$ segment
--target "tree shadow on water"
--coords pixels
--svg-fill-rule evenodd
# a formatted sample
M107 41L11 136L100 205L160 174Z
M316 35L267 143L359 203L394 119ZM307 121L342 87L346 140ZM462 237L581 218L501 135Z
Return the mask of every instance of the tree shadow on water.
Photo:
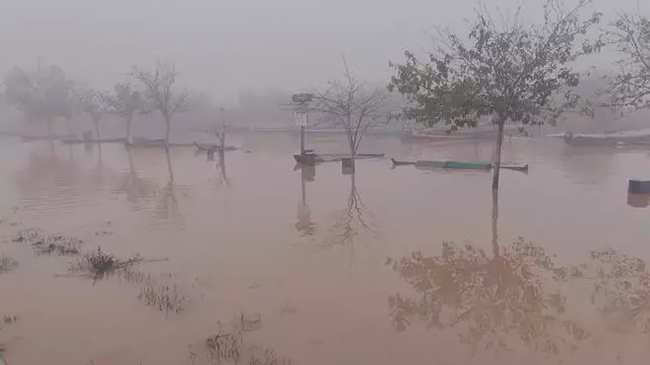
M498 197L495 193L494 200L492 226L492 253L471 244L458 245L451 242L443 242L441 254L431 255L418 251L400 259L388 259L387 263L418 293L410 298L397 293L388 298L392 322L397 330L403 331L415 321L422 321L430 328L457 331L459 342L472 348L474 355L480 348L499 353L518 349L538 352L548 358L571 354L587 342L595 346L623 333L635 336L650 334L650 273L644 259L630 257L612 249L591 252L590 260L578 265L562 266L555 263L556 259L541 247L522 238L505 245L499 243L497 233ZM615 355L619 361L627 354L634 353L623 339ZM579 309L581 315L571 314L568 309ZM585 320L592 311L596 319ZM642 342L647 344L648 336Z
M347 246L353 249L355 241L362 233L373 235L377 234L377 226L374 215L365 205L357 188L355 174L350 174L350 192L347 199L346 206L343 210L339 211L330 229L325 242L328 247L339 246Z
M174 173L169 152L169 149L165 149L169 176L168 180L164 187L160 190L155 209L155 214L156 218L166 221L172 221L183 224L184 218L180 210L177 197L177 192L188 193L186 188L175 184Z
M443 241L441 253L430 257L419 251L398 260L388 259L387 263L419 294L412 299L398 294L388 297L393 325L400 331L405 330L414 319L422 320L430 327L445 330L456 329L459 334L459 343L470 346L475 354L481 347L498 352L509 351L521 346L541 352L547 356L556 356L565 351L574 352L579 344L590 337L590 332L566 314L566 297L562 291L562 285L547 285L551 282L558 284L567 282L576 275L571 268L557 266L543 248L521 238L508 245L499 245L497 230L498 208L498 194L493 194L492 244L492 255L471 244L460 245Z

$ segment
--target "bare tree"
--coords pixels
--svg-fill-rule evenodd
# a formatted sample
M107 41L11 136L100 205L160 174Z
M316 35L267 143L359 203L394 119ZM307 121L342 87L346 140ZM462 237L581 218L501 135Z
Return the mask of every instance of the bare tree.
M344 76L342 80L329 82L325 89L314 92L314 102L312 109L337 126L344 129L348 139L351 157L355 158L364 135L370 127L388 123L391 115L387 108L388 92L383 88L368 88L366 83L357 79L344 60Z
M117 84L113 87L112 94L108 96L107 101L110 113L125 121L126 127L126 138L129 143L131 140L131 126L133 118L136 113L145 113L145 102L139 91L136 90L130 82L122 82Z
M650 19L644 15L634 14L620 14L617 19L612 25L610 30L606 32L609 41L614 44L623 58L617 62L618 72L616 76L608 80L609 84L606 91L609 97L609 105L617 108L637 110L641 108L650 108Z
M169 139L171 124L173 116L186 110L187 106L187 92L175 92L175 86L178 80L178 72L173 64L164 64L159 62L153 71L148 71L135 67L131 74L135 79L142 83L146 90L145 100L151 103L152 108L158 111L164 119L166 127L165 143L169 145Z
M506 122L523 125L554 124L566 111L573 110L590 111L573 90L579 84L580 74L572 69L574 61L583 55L597 51L602 45L601 40L580 42L591 27L600 21L601 13L595 12L583 17L582 13L592 0L578 0L578 5L566 12L562 0L547 0L544 8L543 21L537 24L522 24L519 9L513 17L501 17L500 21L494 21L485 8L477 12L477 18L471 25L468 38L464 39L450 30L441 28L436 44L425 61L418 60L413 53L406 52L406 62L402 64L392 64L396 72L389 85L391 92L394 88L407 97L410 105L405 111L405 116L427 125L442 123L450 124L455 128L464 126L475 127L480 119L489 117L498 127L495 165L492 188L498 189L504 126Z

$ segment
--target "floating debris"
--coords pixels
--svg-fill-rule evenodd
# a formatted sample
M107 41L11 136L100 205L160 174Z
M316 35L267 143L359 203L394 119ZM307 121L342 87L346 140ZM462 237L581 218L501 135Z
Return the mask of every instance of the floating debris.
M74 256L79 254L79 247L84 241L72 236L54 235L45 236L40 230L31 229L27 229L18 232L12 239L12 242L17 243L26 243L30 244L37 255L49 255L54 254L58 256Z
M142 258L138 255L133 256L125 260L121 260L114 255L103 252L99 246L97 251L84 255L82 259L76 262L70 267L69 271L75 273L79 273L90 278L94 281L98 281L115 274L122 273L137 264L142 262Z
M258 313L256 313L254 318L248 318L243 314L240 315L240 322L241 330L244 331L253 331L258 329L261 327L262 323L261 315Z
M138 297L145 305L153 307L166 314L173 312L178 314L186 309L187 299L186 297L178 294L176 285L171 286L167 284L156 284L152 283L144 287L141 291Z
M2 255L0 255L0 274L8 273L18 267L18 263L15 259Z

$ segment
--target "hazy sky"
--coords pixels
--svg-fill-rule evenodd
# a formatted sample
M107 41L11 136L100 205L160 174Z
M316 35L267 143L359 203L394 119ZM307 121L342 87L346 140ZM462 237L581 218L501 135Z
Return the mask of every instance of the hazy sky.
M72 76L86 80L101 88L108 87L133 65L153 65L158 57L175 62L182 75L184 84L192 91L206 91L218 101L235 101L239 89L255 89L282 88L288 91L317 85L340 75L342 54L346 54L349 63L359 75L374 79L386 79L391 72L387 65L389 60L401 61L403 49L420 49L426 46L434 24L457 26L462 25L463 19L470 17L478 2L473 0L162 0L0 0L0 71L5 71L15 65L35 66L39 54L45 64L58 63ZM522 3L531 18L538 14L542 0L497 0L484 2L491 7L512 8ZM610 13L614 10L634 10L638 0L595 0L594 8ZM640 6L649 15L650 4Z

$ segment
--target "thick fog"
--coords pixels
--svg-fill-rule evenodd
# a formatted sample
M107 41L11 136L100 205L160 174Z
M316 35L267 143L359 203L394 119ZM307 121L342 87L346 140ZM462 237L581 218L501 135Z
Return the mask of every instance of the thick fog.
M364 77L380 80L390 76L388 60L400 60L404 49L420 49L427 46L435 25L448 25L462 30L463 19L473 17L472 11L479 3L474 0L445 1L441 0L316 0L308 1L286 0L125 0L101 1L75 0L2 0L0 43L3 56L0 60L0 71L16 66L34 66L39 55L46 64L58 64L72 77L84 79L99 88L106 88L118 81L132 65L153 65L158 57L175 62L188 89L207 93L216 100L228 103L236 102L239 90L296 89L318 85L341 74L341 56L345 54L352 68ZM541 0L499 0L486 2L489 9L513 9L519 4L524 5L526 17L534 18L539 12ZM637 0L606 1L597 0L593 7L606 13L637 8ZM607 66L612 59L601 54L598 59Z

